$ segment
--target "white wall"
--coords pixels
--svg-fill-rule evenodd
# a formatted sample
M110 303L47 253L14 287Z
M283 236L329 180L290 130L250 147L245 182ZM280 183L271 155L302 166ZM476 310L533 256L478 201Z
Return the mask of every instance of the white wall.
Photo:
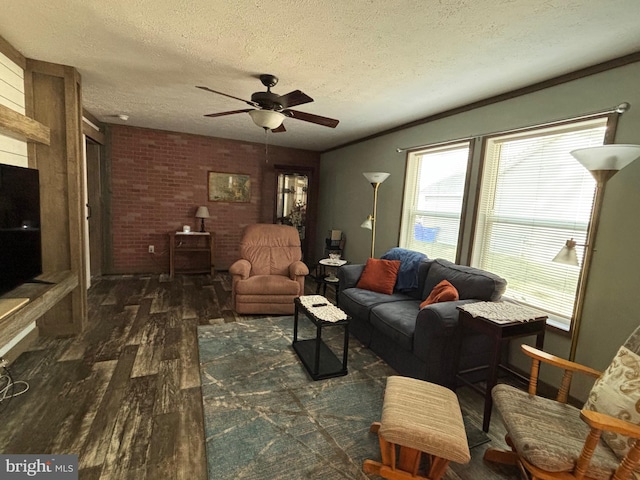
M408 147L439 142L542 123L607 109L626 101L631 104L631 110L620 117L615 143L640 143L640 63L635 63L456 115L403 130L321 155L321 182L317 248L321 246L327 229L340 229L347 235L345 258L357 264L367 259L370 248L370 232L358 227L371 210L373 191L362 175L363 171L386 171L392 174L379 188L378 223L376 242L376 256L380 255L398 243L406 154L396 152L396 147ZM607 185L583 314L581 333L576 360L598 369L604 369L625 339L640 322L640 256L635 245L640 235L640 161L636 161L612 178ZM568 356L570 342L568 336L551 331L547 335L544 349L564 358ZM573 393L583 398L590 387L588 382L577 381ZM557 384L557 378L543 368L543 380ZM516 356L512 360L517 366L529 370L528 362ZM620 254L626 249L631 253L630 259Z
M4 54L0 53L0 104L12 109L24 115L25 111L24 77L24 73L23 69L8 58ZM28 167L27 146L27 142L22 140L18 140L0 133L0 163L8 164L25 167Z

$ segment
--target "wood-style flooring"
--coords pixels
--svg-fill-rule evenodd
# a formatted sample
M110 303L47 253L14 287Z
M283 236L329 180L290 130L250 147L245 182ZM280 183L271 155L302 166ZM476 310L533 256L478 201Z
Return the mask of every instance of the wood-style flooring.
M89 289L89 326L80 336L62 339L41 338L9 367L14 379L27 381L31 388L26 394L0 403L0 453L27 453L79 454L79 478L83 480L106 479L178 479L207 480L203 418L198 359L196 327L203 324L214 324L258 317L240 317L230 309L230 278L225 272L214 275L178 276L172 281L162 275L102 277ZM517 470L512 467L502 467L484 463L481 456L489 445L503 446L504 429L498 416L494 414L489 435L493 442L472 449L472 461L467 465L454 465L445 478L451 480L520 479ZM462 387L458 392L462 407L477 426L482 424L482 398L470 390ZM309 279L306 293L315 293L315 284ZM327 297L333 299L333 288L328 288Z

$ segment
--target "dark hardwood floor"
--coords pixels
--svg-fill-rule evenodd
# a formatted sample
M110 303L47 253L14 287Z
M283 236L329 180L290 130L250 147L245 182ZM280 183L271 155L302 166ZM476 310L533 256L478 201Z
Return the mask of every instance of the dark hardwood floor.
M23 354L9 367L14 379L27 381L31 388L26 394L0 403L0 453L30 453L79 454L80 479L180 479L199 480L207 478L196 328L203 324L215 324L259 317L238 316L230 309L230 278L225 272L214 276L177 276L172 282L164 275L102 277L89 290L89 328L78 337L61 339L40 338L29 351ZM520 479L517 469L486 464L481 458L488 445L503 446L504 429L498 416L494 414L489 435L492 442L472 449L472 461L467 465L452 465L445 478L449 480ZM482 424L482 398L466 387L457 390L462 408L476 425ZM309 279L306 293L315 293L315 284ZM328 288L327 297L333 301L333 288Z

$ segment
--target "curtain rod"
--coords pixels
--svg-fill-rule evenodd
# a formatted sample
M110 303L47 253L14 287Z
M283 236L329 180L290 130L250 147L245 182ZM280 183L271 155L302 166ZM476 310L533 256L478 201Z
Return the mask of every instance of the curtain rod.
M632 106L627 102L623 102L616 106L606 110L586 114L576 117L568 117L535 125L507 130L498 131L468 136L461 138L440 142L409 147L399 147L395 149L398 154L406 151L438 146L456 142L469 140L474 138L512 133L517 131L543 127L548 126L562 122L572 120L582 120L602 115L614 113L622 114L629 110Z

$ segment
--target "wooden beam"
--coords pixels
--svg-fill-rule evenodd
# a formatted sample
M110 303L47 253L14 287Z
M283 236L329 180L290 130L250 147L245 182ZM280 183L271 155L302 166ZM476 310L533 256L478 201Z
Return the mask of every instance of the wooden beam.
M83 134L90 138L100 145L104 145L106 142L104 133L101 132L95 129L84 121L82 123L82 130Z
M9 136L16 138L46 145L50 145L50 129L46 126L37 121L19 113L3 105L0 105L0 131Z
M12 61L22 68L23 70L26 69L26 59L23 55L1 36L0 37L0 52L6 56Z

